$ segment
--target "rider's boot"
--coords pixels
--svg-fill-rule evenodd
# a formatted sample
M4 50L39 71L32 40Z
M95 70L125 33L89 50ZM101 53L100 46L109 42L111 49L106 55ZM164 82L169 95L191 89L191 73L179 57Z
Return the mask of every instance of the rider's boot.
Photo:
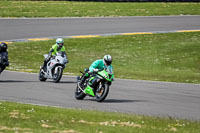
M79 88L83 89L84 79L84 77L83 77L80 79L79 80L78 84Z
M82 78L79 83L80 86L82 87L84 83L85 79L84 81L84 78Z
M88 72L87 74L86 72L85 74L81 79L79 83L80 86L82 87L83 86L85 81L89 76Z
M40 69L44 70L45 67L47 63L45 60L42 66L40 66Z
M41 67L40 65L40 69L44 69L44 68L43 64Z
M44 71L44 67L45 67L43 64L41 67L40 65L40 70Z
M40 69L44 70L45 72L44 68L45 68L47 64L50 59L50 57L46 58L48 59L45 59L42 66L40 66Z
M92 80L93 81L89 83L89 84L84 91L85 93L90 95L91 96L95 96L96 90L93 88L96 88L97 84L97 78L96 78Z

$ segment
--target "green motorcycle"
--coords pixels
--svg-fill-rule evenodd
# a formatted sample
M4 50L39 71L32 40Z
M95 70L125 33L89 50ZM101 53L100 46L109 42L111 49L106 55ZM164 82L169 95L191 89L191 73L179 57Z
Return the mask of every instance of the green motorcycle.
M99 103L100 102L104 101L107 96L109 91L109 87L111 84L113 80L114 76L112 69L109 66L105 68L105 69L97 71L98 72L88 73L86 72L88 71L82 72L82 76L78 76L77 79L77 85L75 93L75 97L77 100L81 100L85 98L87 96L96 97L96 99ZM80 82L83 77L86 73L90 75L89 76L84 82L80 87ZM93 84L95 84L93 89L89 86L93 83L91 82L96 82Z

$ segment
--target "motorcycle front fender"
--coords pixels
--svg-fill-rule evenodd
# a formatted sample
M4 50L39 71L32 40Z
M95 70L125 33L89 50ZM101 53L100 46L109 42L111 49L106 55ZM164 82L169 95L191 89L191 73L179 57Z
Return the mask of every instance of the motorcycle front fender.
M64 69L63 68L62 66L56 66L55 69L54 73L57 73L58 72L58 68Z

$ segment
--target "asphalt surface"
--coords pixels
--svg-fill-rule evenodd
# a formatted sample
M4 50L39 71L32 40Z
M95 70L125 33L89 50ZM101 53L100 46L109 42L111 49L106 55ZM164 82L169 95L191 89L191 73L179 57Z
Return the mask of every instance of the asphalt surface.
M138 32L152 32L156 31L163 32L161 31L183 30L187 30L200 29L200 16L169 16L165 17L159 16L153 17L136 17L102 18L52 18L48 19L44 18L32 19L0 19L0 41L17 39L36 38L41 37L64 36L80 35L99 34L119 33Z
M129 80L116 79L111 86L110 91L107 98L104 102L100 103L96 102L92 97L87 97L83 100L76 100L74 96L76 85L76 77L63 76L60 83L54 83L50 80L47 80L47 82L40 82L38 79L38 74L23 73L19 72L14 72L4 71L0 76L0 100L12 101L17 102L36 104L42 105L55 106L69 108L87 109L94 110L98 110L116 112L120 112L138 114L155 116L166 117L172 117L184 119L195 120L200 120L200 85L196 84L173 83L165 82L160 82Z
M98 103L92 98L86 98L85 100L79 101L74 98L74 93L76 85L76 78L74 77L63 76L61 82L56 84L50 81L44 82L39 82L37 74L24 73L4 71L0 76L0 100L28 103L61 107L109 111L114 112L120 112L137 114L167 117L169 116L183 119L200 120L200 84L191 84L175 83L161 82L141 81L116 79L112 85L107 99L102 103ZM109 18L73 18L29 19L0 19L0 41L5 40L9 40L29 38L44 37L78 35L99 34L116 33L139 32L148 32L157 31L162 32L174 30L194 30L200 28L200 16L170 16L166 17L131 17Z

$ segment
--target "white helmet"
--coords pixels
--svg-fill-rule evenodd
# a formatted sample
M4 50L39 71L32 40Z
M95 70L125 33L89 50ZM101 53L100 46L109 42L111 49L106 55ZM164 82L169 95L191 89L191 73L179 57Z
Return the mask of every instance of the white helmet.
M57 38L56 40L56 44L60 47L62 47L64 44L64 40L61 38Z
M104 64L107 65L111 65L112 61L112 57L109 55L105 55L103 58Z

